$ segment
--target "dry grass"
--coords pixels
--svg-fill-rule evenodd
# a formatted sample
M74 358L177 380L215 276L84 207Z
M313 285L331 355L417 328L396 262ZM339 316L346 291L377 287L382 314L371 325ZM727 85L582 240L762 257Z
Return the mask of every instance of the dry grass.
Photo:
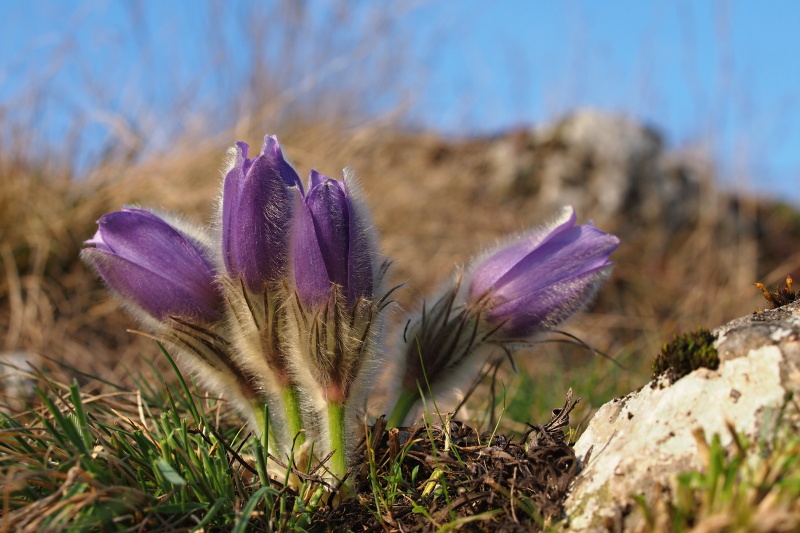
M225 145L213 141L179 144L169 155L126 165L102 164L83 179L74 179L68 172L52 173L52 164L35 167L0 155L0 223L2 263L0 274L0 319L6 350L23 350L62 361L114 379L123 379L125 367L141 367L139 355L157 356L153 343L124 331L136 325L121 313L88 269L77 260L81 242L94 234L94 222L101 214L131 203L179 212L199 223L207 223L214 209ZM617 268L590 312L570 323L569 330L591 345L618 358L635 372L620 375L630 385L646 380L649 360L672 333L720 324L763 305L751 283L760 280L771 284L787 274L797 274L797 212L751 199L738 199L738 220L730 221L732 197L714 189L713 176L709 176L702 208L692 224L671 235L659 227L627 226L625 220L610 220L602 228L617 232L624 242L614 256ZM550 213L536 212L536 198L506 195L485 185L492 179L490 141L451 141L428 134L411 134L395 128L368 125L341 131L333 124L296 126L277 133L302 174L312 166L334 177L344 165L353 167L362 181L387 253L393 259L395 280L408 282L400 301L406 309L448 275L452 268L501 236L545 219ZM588 365L593 355L558 344L542 347L537 358L523 358L523 366L539 374ZM250 132L243 138L256 146L262 133Z

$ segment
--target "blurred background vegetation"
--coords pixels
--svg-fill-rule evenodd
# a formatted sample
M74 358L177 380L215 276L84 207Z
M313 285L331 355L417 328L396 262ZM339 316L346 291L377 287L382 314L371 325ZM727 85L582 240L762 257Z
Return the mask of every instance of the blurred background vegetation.
M717 169L711 148L702 140L676 148L663 140L663 132L612 112L574 110L540 124L528 124L491 134L466 130L457 135L420 125L417 90L431 73L409 53L409 46L436 46L437 32L428 32L422 43L402 18L418 6L413 2L286 2L260 4L209 2L198 12L181 3L180 24L168 17L163 25L145 3L77 3L71 8L34 2L32 9L58 8L69 14L55 43L28 42L14 53L3 71L5 88L0 106L0 326L3 362L27 367L27 362L55 373L74 373L60 363L120 384L130 384L129 373L148 372L147 360L162 368L166 365L153 341L126 331L137 327L77 257L83 241L94 235L96 218L129 203L178 212L198 223L208 223L215 209L224 150L238 139L259 147L264 133L275 133L302 176L312 167L333 177L350 165L362 181L388 256L395 258L394 280L406 283L399 305L408 310L458 265L502 236L545 220L559 203L575 203L581 221L590 220L621 237L623 243L612 258L618 265L594 305L563 328L617 363L570 344L559 333L542 337L549 341L517 357L517 374L505 366L498 375L496 404L506 404L505 429L522 430L524 421L543 422L571 386L584 399L582 417L609 399L647 383L651 359L674 333L716 326L766 305L752 283L761 281L774 288L788 274L800 277L800 212L790 203L738 191ZM86 36L84 21L125 5L105 31ZM486 423L489 394L477 394L465 416ZM5 375L4 404L27 392ZM207 64L200 76L182 65L184 52ZM181 42L186 31L193 34L191 51L164 43ZM143 70L129 71L125 59L132 57Z

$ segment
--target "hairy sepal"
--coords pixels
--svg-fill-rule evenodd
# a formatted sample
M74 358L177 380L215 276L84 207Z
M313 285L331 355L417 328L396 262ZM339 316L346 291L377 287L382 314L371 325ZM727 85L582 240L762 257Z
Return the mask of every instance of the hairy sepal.
M350 408L364 399L371 388L371 378L374 374L374 364L378 331L381 327L381 309L375 302L364 299L357 300L352 307L348 305L340 287L331 284L330 296L324 304L307 307L296 294L291 300L290 310L287 314L287 330L291 339L289 350L291 367L296 380L309 399L311 408L319 421L316 427L319 447L315 450L318 457L323 457L331 451L328 414L328 406L332 403L340 403L346 407L345 430L349 436L359 427L352 415L355 410ZM352 450L348 449L344 452L349 455Z
M269 408L273 432L281 449L277 451L283 459L289 457L295 435L290 434L284 392L287 388L293 386L293 380L286 355L286 308L287 292L283 283L264 284L262 291L255 293L249 290L243 280L220 275L219 282L224 289L227 307L227 329L234 348L236 365L247 369L255 381L259 397Z

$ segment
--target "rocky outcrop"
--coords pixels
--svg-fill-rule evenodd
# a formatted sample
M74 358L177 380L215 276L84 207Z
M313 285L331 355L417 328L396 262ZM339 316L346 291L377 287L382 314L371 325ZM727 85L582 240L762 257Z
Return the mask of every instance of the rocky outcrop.
M521 130L496 141L489 152L495 188L518 195L534 197L544 210L567 203L575 206L579 213L591 213L596 220L604 222L624 213L625 220L666 223L675 228L692 220L696 216L702 183L711 175L708 165L685 154L677 155L664 149L663 142L656 131L623 115L587 109L577 111L556 122L545 124L530 131Z
M731 431L755 440L774 431L779 413L791 396L800 393L800 302L740 318L714 330L720 365L717 370L699 368L671 385L664 377L627 396L609 402L598 411L575 446L576 455L583 461L583 470L572 487L566 506L571 531L609 531L611 524L623 524L633 530L644 517L631 511L634 495L640 495L650 502L664 488L668 489L678 473L704 467L697 438L719 435L723 446L731 446L733 437ZM798 414L789 403L788 416L780 420L782 424L796 423Z

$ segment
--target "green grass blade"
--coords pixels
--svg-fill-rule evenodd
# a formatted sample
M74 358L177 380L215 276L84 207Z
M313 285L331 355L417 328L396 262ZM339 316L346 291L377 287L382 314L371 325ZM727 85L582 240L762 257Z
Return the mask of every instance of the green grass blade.
M236 517L236 521L232 533L246 533L249 523L249 519L256 507L269 492L276 492L270 487L262 487L253 494L245 505L240 514Z
M157 341L157 345L168 360L176 375L187 400L187 404L194 420L198 427L202 425L203 420L198 411L197 406L187 384L176 364L174 360L162 344Z
M56 406L50 397L45 394L42 390L37 387L34 389L40 397L55 421L57 428L61 430L73 447L83 455L89 455L89 451L83 438L73 422L68 417L64 416Z
M221 509L222 509L226 502L225 498L218 498L211 507L203 518L195 527L191 529L191 532L194 533L204 529L206 526L210 525Z
M70 388L70 395L75 413L76 418L79 425L78 429L84 441L86 449L91 449L92 445L92 437L89 429L90 425L84 408L77 381L74 381Z
M155 459L155 464L167 482L176 487L182 487L187 485L187 481L179 474L175 470L165 459L160 457Z

